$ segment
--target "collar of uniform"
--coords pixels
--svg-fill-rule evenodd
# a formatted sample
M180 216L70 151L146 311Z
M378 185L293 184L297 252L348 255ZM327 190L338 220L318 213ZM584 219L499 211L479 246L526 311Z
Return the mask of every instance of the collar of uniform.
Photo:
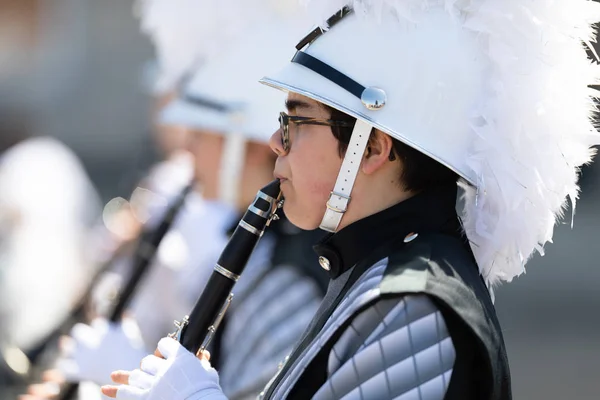
M336 233L328 235L320 242L313 247L319 258L320 263L325 268L328 262L330 278L334 279L352 267L371 253L380 246L390 241L416 233L439 232L457 236L461 236L461 229L455 208L457 192L456 184L437 188L418 194L409 199L382 211L355 222Z

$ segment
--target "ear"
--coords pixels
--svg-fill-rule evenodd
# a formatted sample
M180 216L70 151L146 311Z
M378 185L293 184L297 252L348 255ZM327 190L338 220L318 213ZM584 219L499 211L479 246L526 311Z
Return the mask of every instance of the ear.
M362 172L368 175L372 174L382 168L385 164L389 162L389 155L393 145L391 137L376 129L374 129L369 140L366 152L361 165Z

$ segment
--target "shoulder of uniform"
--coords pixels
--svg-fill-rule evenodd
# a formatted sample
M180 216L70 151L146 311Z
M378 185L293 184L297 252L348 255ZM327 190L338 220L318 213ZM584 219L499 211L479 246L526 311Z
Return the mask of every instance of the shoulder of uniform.
M425 381L433 382L442 394L447 386L455 358L455 351L443 317L434 301L426 294L412 294L398 297L379 299L354 316L342 333L330 352L328 362L329 384L322 387L319 395L330 395L331 389L338 395L350 393L359 388L366 388L371 378L384 372L391 379L399 379L404 381L402 387L389 386L387 395L382 396L396 397L418 387ZM428 371L426 379L418 380L418 372ZM380 362L372 363L373 359L380 359Z
M433 234L425 234L412 236L410 241L388 255L387 260L387 266L380 285L381 293L416 292L424 292L429 282L436 274L453 275L457 268L478 274L478 270L474 260L466 245L458 238L449 235Z
M356 351L368 346L392 332L406 327L421 321L427 321L426 325L434 330L439 328L439 323L429 324L436 321L435 313L439 312L438 306L427 294L406 294L406 295L382 298L372 302L355 314L348 324L351 329L347 329L336 345L341 345L348 340L355 341Z
M419 293L437 299L447 292L464 294L468 298L474 297L465 290L466 286L452 271L470 269L474 270L474 277L478 274L477 268L460 239L439 236L419 235L409 242L390 252L369 267L352 286L332 316L333 319L342 318L350 319L358 313L381 299L392 298L400 299L404 296ZM444 279L448 275L453 279ZM465 265L455 266L461 263Z

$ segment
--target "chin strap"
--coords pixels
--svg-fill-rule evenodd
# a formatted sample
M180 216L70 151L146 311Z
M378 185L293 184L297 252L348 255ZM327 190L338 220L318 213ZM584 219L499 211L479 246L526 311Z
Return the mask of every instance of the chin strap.
M357 118L344 159L333 190L328 201L326 210L320 225L321 229L330 232L336 231L348 206L351 197L350 196L371 132L372 126Z
M238 133L230 132L224 135L224 148L221 156L219 176L219 199L229 205L237 206L242 170L245 160L246 140L244 136Z

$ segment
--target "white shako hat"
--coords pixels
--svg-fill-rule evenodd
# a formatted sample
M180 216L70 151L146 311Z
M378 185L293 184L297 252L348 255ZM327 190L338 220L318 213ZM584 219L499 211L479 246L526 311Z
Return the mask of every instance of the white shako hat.
M371 128L376 128L431 157L460 175L460 185L464 190L463 225L485 282L490 288L501 281L509 281L523 272L525 263L536 249L543 254L543 245L552 239L554 225L563 212L567 196L573 204L578 194L578 168L592 159L591 146L600 143L600 138L591 121L596 91L588 87L600 81L600 68L587 58L585 46L594 36L593 23L600 20L600 5L586 0L400 0L304 0L321 29L317 28L296 45L297 52L281 71L263 78L261 82L279 89L304 95L358 119L321 227L334 232L349 202L352 188Z
M222 2L222 7L230 7L230 12L219 11L220 15L230 16L222 24L234 24L238 26L238 36L218 39L220 51L216 53L193 74L182 88L178 98L168 105L161 114L161 123L188 127L193 129L208 130L226 137L219 182L221 186L220 195L221 199L228 202L236 201L246 141L268 144L270 137L278 128L277 116L285 101L285 95L259 84L258 80L264 75L265 70L273 69L281 59L290 57L295 53L288 43L302 36L311 25L296 0L229 0ZM243 23L244 29L239 28Z
M223 38L233 33L220 29L217 16L218 6L214 0L137 0L134 4L134 13L140 20L140 28L142 32L149 36L155 47L156 58L146 80L148 85L155 94L164 94L176 89L192 70L202 64L206 57L217 50L213 45L212 38L218 34Z

